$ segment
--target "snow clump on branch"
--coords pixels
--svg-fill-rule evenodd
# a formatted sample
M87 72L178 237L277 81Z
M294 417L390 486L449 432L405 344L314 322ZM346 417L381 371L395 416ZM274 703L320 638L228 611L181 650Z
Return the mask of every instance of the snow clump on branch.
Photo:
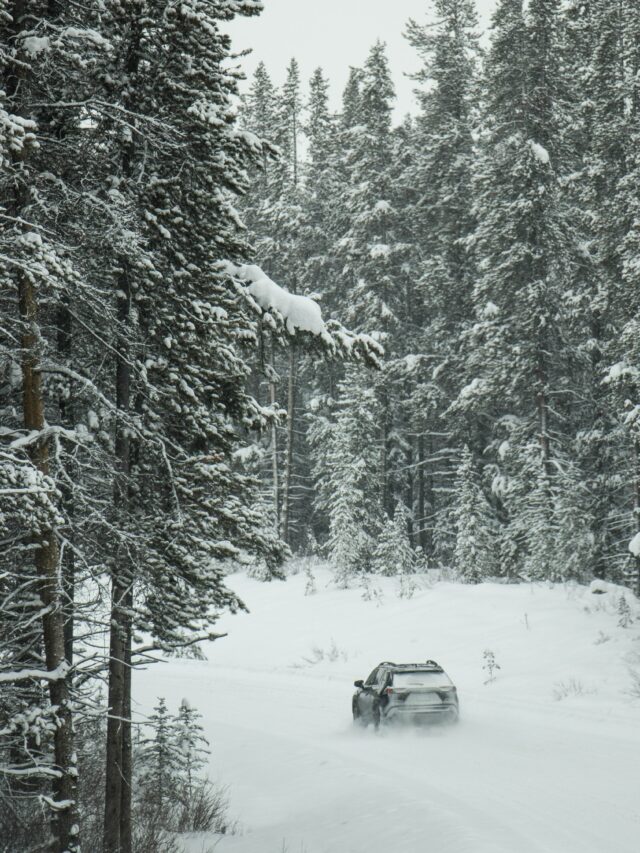
M310 297L292 294L272 281L258 265L236 265L229 261L220 261L218 266L234 279L257 312L266 320L270 320L269 324L274 330L273 318L280 318L287 333L292 336L299 332L309 333L319 342L327 357L336 357L351 361L362 362L376 369L380 369L385 348L371 335L351 332L335 319L323 320L320 306Z
M322 335L326 333L326 329L322 316L320 306L313 300L308 297L290 293L275 283L256 265L243 265L237 268L236 274L241 280L249 282L248 291L263 310L268 311L275 310L282 315L290 335L297 330L306 331L316 335Z

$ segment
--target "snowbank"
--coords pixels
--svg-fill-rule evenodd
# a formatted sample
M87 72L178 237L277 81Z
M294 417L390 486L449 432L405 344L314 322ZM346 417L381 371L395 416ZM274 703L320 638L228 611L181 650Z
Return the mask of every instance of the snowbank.
M194 853L215 845L216 853L298 853L421 853L426 847L445 853L634 853L637 849L637 767L640 750L640 700L630 696L630 656L637 647L638 625L619 627L615 594L593 595L587 586L571 585L425 582L412 599L399 599L396 578L375 579L380 594L365 602L360 588L337 590L326 567L310 564L283 583L264 584L238 573L227 579L252 612L222 617L219 627L230 635L207 648L208 661L173 660L134 676L141 712L152 707L158 695L188 699L202 714L212 750L210 777L228 786L232 812L243 828L239 836L194 837L186 849ZM421 660L438 659L458 686L462 717L458 726L442 730L404 731L353 728L350 705L354 679L365 678L380 660ZM487 685L482 652L489 648L500 666L495 681ZM315 594L305 595L309 570L315 575Z

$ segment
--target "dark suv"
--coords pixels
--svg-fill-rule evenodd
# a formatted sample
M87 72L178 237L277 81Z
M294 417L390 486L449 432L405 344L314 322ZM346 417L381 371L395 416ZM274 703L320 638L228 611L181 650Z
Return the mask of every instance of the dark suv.
M371 722L377 728L382 722L403 721L415 723L425 721L457 721L459 716L459 704L456 688L441 666L434 661L430 660L423 663L401 664L383 662L377 666L365 681L360 680L353 682L357 690L353 697L352 706L354 722L365 725Z

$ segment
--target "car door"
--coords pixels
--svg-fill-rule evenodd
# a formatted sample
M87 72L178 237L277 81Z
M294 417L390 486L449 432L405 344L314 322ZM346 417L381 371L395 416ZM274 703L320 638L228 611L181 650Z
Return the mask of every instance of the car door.
M363 687L358 696L358 704L359 710L362 716L367 717L371 715L373 703L376 698L376 686L380 667L376 667L371 673L366 680Z

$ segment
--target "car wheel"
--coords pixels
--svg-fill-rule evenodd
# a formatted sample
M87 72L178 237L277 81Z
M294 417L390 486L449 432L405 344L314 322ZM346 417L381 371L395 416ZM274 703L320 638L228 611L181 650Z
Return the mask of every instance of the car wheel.
M376 731L379 729L381 722L381 714L379 705L376 703L372 709L372 720L374 728Z
M352 703L352 708L353 724L361 727L364 723L362 716L358 708L356 703Z

